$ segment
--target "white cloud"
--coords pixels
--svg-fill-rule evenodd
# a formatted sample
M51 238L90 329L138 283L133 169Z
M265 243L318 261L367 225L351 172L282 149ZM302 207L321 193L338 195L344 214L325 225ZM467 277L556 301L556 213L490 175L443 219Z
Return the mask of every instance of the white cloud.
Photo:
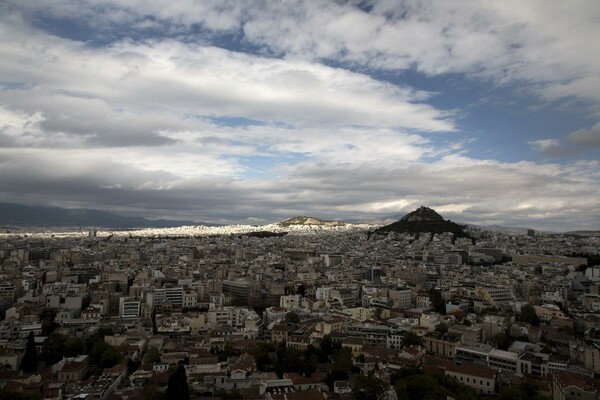
M568 2L548 2L543 0L488 2L430 0L426 1L377 0L366 5L371 9L364 11L353 2L338 3L325 0L281 2L241 1L194 1L174 2L165 0L131 1L86 0L75 7L68 0L12 2L14 7L28 14L38 12L59 17L79 18L99 29L131 28L134 24L155 26L159 22L167 33L187 33L194 24L201 26L210 39L210 33L240 35L243 40L274 54L297 60L330 60L355 63L360 66L397 70L412 67L431 75L453 72L489 78L497 82L529 82L538 93L549 99L573 96L595 102L599 102L600 60L596 40L599 34L600 8L594 0L576 0Z
M600 122L588 129L580 129L571 133L561 140L557 139L543 139L531 142L530 143L534 149L553 157L557 157L573 155L586 152L600 149Z

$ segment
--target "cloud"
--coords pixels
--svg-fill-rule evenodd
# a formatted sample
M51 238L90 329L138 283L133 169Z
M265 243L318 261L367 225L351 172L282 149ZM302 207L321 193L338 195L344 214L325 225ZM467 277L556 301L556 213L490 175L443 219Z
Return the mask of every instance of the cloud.
M580 129L569 134L563 140L555 139L543 139L531 142L530 143L534 149L552 157L559 157L575 155L577 154L600 149L600 122L588 129Z
M549 100L573 97L596 103L600 100L600 56L596 50L596 38L600 32L597 22L600 17L600 10L594 0L576 0L566 3L537 0L525 2L516 0L499 2L445 1L441 0L419 1L381 0L359 5L355 2L299 1L288 3L253 1L187 1L174 3L166 0L130 1L85 0L76 7L66 0L23 2L12 0L7 7L18 10L29 18L71 18L92 27L102 41L111 38L120 39L125 33L141 35L151 29L173 37L185 36L188 41L209 41L216 36L226 34L238 41L271 55L292 60L331 61L350 64L356 67L389 70L416 69L428 75L459 73L503 83L528 84L530 89ZM189 30L200 32L194 36Z
M25 26L23 22L5 21L0 27L0 32L6 39L0 46L0 55L4 61L0 66L0 72L5 82L30 85L16 93L7 94L17 98L20 93L28 99L20 101L14 98L5 100L31 107L29 95L31 90L46 96L33 103L57 110L49 97L60 97L73 103L81 101L85 106L74 105L74 111L85 112L95 102L102 102L106 112L122 109L133 112L162 112L206 116L242 117L264 121L323 126L340 125L384 126L435 132L455 130L450 114L421 103L423 92L373 79L368 75L308 62L261 57L198 44L184 43L172 40L150 41L143 43L121 41L104 48L91 48L82 43L50 36Z
M599 161L575 162L566 165L526 162L508 163L480 160L458 155L446 156L431 164L418 160L382 165L375 161L347 162L329 159L325 156L291 165L278 176L270 179L237 179L224 176L178 174L134 165L124 155L110 159L101 153L95 154L56 150L55 154L40 150L21 149L0 151L0 178L3 182L2 201L36 201L48 204L103 208L158 217L186 218L229 223L250 222L254 218L274 221L298 214L307 214L330 218L384 217L410 211L422 204L441 209L445 217L459 222L512 224L542 229L598 229L600 210L600 165Z

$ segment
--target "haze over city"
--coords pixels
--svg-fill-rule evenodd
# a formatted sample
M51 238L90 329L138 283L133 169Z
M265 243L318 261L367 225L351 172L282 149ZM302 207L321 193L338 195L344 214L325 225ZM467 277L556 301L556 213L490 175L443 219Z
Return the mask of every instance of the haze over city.
M354 220L402 215L422 205L433 207L447 218L464 223L529 227L552 231L600 229L600 54L598 50L600 7L596 1L504 1L500 2L444 1L300 1L296 2L252 1L4 1L0 3L0 196L2 202L41 206L99 209L128 215L221 223L263 224L298 215Z

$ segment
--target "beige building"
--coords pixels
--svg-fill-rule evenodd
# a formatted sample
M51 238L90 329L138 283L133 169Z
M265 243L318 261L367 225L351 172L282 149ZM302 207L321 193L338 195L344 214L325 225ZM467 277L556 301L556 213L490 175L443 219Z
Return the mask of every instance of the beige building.
M598 392L600 391L600 382L586 376L564 371L556 371L553 373L552 388L553 400L599 400Z
M600 373L600 345L595 343L585 346L584 355L584 364L586 368L591 370L596 373Z
M423 337L424 345L427 353L452 358L456 357L456 348L461 345L461 336L456 334L446 333L447 334L442 334L435 332Z
M370 308L360 307L353 308L345 309L345 313L349 315L352 319L358 321L363 322L367 320L374 320L374 309Z
M480 393L485 394L490 394L495 392L496 380L496 370L468 362L465 362L461 364L449 364L446 368L445 375L454 377L457 381L475 389Z

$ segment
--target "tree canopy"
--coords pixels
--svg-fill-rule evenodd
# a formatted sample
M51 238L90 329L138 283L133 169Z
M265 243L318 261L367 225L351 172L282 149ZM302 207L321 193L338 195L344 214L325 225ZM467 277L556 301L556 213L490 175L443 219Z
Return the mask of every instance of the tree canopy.
M519 321L526 322L533 326L539 326L540 321L535 311L534 307L530 304L525 304L521 309L520 313L517 314L516 319Z
M167 387L166 392L166 400L189 400L190 398L189 389L185 369L183 365L179 364L173 374L169 378Z
M38 364L38 358L33 331L29 333L25 352L19 369L25 373L36 373Z

